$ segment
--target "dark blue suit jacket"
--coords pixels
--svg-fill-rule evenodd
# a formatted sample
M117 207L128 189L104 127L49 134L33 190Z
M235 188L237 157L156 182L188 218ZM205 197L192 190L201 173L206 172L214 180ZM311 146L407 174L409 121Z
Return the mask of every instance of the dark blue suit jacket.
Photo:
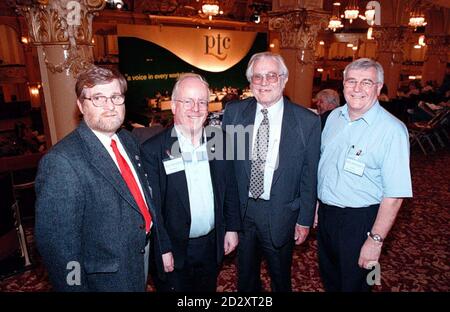
M142 147L144 162L149 173L149 181L154 190L154 199L156 207L161 210L164 227L158 232L163 253L173 251L175 268L182 268L186 257L187 247L191 222L190 206L187 182L184 170L167 175L163 165L163 160L169 159L168 150L173 157L180 156L177 139L176 132L172 136L173 126L145 142ZM219 128L213 132L218 136L213 140L208 137L207 149L209 160L211 179L213 186L215 208L215 222L217 253L216 257L217 263L221 262L224 252L224 237L226 231L239 231L241 226L238 196L232 161L225 160L225 150L221 150L217 144L225 147L225 133ZM159 271L162 267L161 255L155 254ZM219 153L223 157L217 157Z
M37 245L49 274L54 289L58 291L145 291L146 287L143 252L146 242L146 236L143 217L135 201L112 158L92 130L82 121L79 127L54 146L43 158L40 163L36 180L36 225L35 232ZM157 231L158 218L155 214L149 186L141 164L139 144L127 130L121 130L118 135L137 173L154 222L153 231ZM66 279L73 267L66 267L71 260L79 263L81 284L69 286Z
M311 226L314 218L317 188L317 171L320 152L321 126L319 117L307 109L295 104L284 98L284 109L279 149L278 166L273 175L270 198L271 206L271 212L269 220L272 240L276 247L280 247L288 241L293 239L295 224ZM252 97L241 101L237 101L227 104L222 123L223 128L237 140L237 136L232 129L225 128L230 125L241 125L245 128L254 124L257 104L256 99ZM239 192L241 212L241 216L245 216L248 198L251 163L249 153L248 142L252 142L252 133L248 133L245 148L245 159L235 161L235 169Z

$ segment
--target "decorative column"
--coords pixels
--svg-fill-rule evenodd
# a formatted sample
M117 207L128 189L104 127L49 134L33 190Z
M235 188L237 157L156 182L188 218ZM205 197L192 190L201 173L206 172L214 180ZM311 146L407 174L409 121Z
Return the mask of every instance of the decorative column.
M391 26L393 27L378 27L374 29L374 37L377 41L377 61L383 66L384 72L384 82L388 89L388 95L390 99L396 97L398 85L399 85L401 69L404 55L403 48L406 43L407 42L411 32L407 27Z
M38 51L39 63L45 102L45 106L43 106L49 127L51 145L54 144L65 136L77 126L79 119L79 114L76 104L76 96L74 89L77 75L93 63L92 44L92 20L94 15L105 6L105 0L17 0L17 12L25 17L29 31L30 43L36 46Z
M316 46L317 36L320 31L326 28L328 15L326 13L314 10L300 9L301 10L282 11L278 11L270 13L269 30L280 32L281 41L280 48L280 53L283 57L289 70L289 79L286 86L285 93L292 101L307 107L311 107L311 102L315 61L314 56L314 50Z
M435 80L440 86L442 83L446 73L446 69L448 58L449 47L450 41L450 36L446 35L426 35L426 39L427 49L424 63L422 71L422 84L430 80Z

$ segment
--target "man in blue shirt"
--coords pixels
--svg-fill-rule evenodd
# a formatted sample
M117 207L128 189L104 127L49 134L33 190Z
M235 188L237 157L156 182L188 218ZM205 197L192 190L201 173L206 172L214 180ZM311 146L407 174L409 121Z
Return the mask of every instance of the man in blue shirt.
M367 276L370 268L378 264L383 242L392 226L404 198L412 197L412 191L409 164L409 145L408 132L405 125L380 106L377 99L383 84L384 73L380 63L364 57L349 64L344 71L344 94L347 104L336 109L330 115L322 134L321 155L318 172L318 194L320 205L318 212L318 223L319 267L326 291L371 291Z

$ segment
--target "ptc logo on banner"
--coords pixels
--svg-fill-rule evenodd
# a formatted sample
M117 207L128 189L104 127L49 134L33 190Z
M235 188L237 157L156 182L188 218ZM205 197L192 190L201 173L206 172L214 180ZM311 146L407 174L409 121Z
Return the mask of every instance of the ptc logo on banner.
M207 55L211 55L222 61L226 59L227 55L224 50L228 50L230 48L231 38L224 36L226 37L221 37L220 33L216 35L218 36L213 36L205 35L205 54Z

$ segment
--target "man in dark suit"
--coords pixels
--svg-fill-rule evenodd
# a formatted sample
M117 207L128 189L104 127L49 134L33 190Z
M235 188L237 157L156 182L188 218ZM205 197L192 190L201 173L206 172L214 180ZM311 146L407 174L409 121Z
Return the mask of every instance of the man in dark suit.
M316 196L317 168L319 156L321 126L319 117L312 112L283 98L282 94L288 78L288 70L281 56L267 52L252 55L246 73L254 97L228 104L223 117L223 127L234 138L236 147L245 146L244 150L236 150L235 169L239 192L241 212L243 219L243 227L239 235L238 260L238 291L261 291L260 269L261 257L266 258L273 291L291 291L291 266L294 241L297 245L304 242L309 232L309 227L313 224Z
M143 145L144 164L149 168L150 183L155 189L155 202L157 209L161 209L164 228L159 239L162 245L162 255L155 260L161 267L161 261L166 274L165 279L156 281L157 290L166 291L202 291L211 292L215 291L219 265L223 256L233 251L238 243L238 232L241 223L239 211L239 203L232 161L225 159L225 134L220 128L213 127L203 128L208 113L209 89L207 82L200 76L195 74L183 74L173 88L171 109L174 115L175 125L147 141Z
M79 76L76 84L77 104L83 116L83 120L77 128L53 147L41 160L36 180L36 225L35 232L37 245L49 274L54 290L59 291L145 291L147 282L148 254L149 247L148 240L150 229L157 232L157 221L151 197L151 191L141 164L139 144L127 130L117 131L123 123L125 113L124 96L127 87L125 78L119 73L93 66Z

